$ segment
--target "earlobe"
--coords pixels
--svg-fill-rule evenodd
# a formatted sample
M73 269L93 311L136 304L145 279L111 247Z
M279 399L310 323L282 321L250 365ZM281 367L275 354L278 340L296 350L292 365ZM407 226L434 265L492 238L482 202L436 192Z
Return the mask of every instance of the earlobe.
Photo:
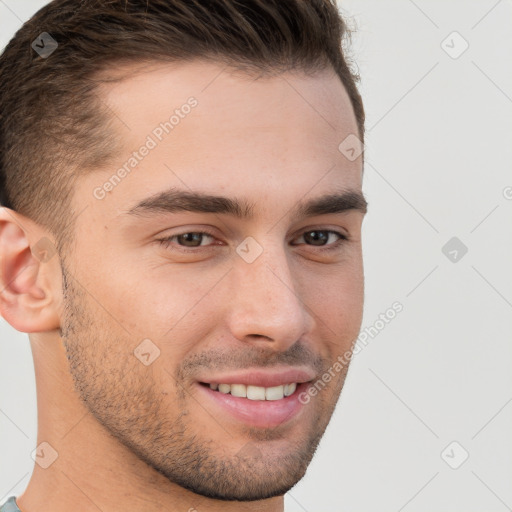
M58 309L59 302L57 281L59 272L58 257L51 241L31 220L7 208L0 208L0 313L5 320L17 330L26 333L47 331L57 329L60 324Z

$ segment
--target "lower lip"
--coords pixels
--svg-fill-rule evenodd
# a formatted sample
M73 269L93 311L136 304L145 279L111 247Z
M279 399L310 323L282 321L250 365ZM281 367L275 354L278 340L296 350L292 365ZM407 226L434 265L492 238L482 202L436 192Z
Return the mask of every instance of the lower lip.
M252 400L245 398L237 397L216 391L202 384L198 384L199 390L206 398L216 406L229 413L237 420L254 427L265 428L274 428L287 423L296 418L298 414L302 411L305 405L300 402L298 398L300 393L307 388L308 383L302 383L297 385L295 392L291 395L279 400Z

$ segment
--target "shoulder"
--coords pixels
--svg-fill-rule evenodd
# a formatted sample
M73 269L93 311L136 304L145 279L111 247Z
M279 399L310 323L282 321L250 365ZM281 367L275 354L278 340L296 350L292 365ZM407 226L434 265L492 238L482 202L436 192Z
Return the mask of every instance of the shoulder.
M7 499L8 500L1 505L0 506L0 512L20 512L20 510L17 505L15 499L17 498L14 496L12 496Z

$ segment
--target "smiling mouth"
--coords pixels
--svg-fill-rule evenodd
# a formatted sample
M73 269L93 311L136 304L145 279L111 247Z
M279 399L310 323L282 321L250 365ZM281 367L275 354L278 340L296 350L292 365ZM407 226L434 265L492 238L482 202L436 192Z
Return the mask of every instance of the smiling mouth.
M200 383L204 386L208 386L212 390L224 394L228 394L240 398L245 398L256 401L272 401L281 400L295 393L298 384L294 382L287 384L269 387L240 384L210 383Z
M218 411L226 421L246 424L254 428L266 429L280 427L285 429L297 424L297 417L307 414L309 421L313 421L311 414L300 400L299 396L310 384L316 375L310 370L293 368L271 373L256 370L234 374L226 374L199 378L196 382L200 392L200 397L204 398L206 404L213 407L212 412Z

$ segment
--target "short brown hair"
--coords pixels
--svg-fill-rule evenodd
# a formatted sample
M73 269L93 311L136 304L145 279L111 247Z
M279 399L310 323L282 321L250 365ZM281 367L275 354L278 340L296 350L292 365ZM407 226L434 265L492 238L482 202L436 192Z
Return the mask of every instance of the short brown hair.
M19 29L0 57L0 198L2 205L19 212L49 229L56 237L57 248L66 247L73 235L73 220L78 212L71 212L73 180L82 173L108 163L116 154L116 138L108 131L109 113L96 94L99 73L116 63L155 61L188 61L200 58L225 63L235 68L269 74L290 70L316 71L332 66L344 85L352 103L361 141L364 137L364 108L356 86L359 77L349 66L342 46L349 31L333 0L54 0L40 10ZM44 59L31 46L44 31L59 43L57 49Z

